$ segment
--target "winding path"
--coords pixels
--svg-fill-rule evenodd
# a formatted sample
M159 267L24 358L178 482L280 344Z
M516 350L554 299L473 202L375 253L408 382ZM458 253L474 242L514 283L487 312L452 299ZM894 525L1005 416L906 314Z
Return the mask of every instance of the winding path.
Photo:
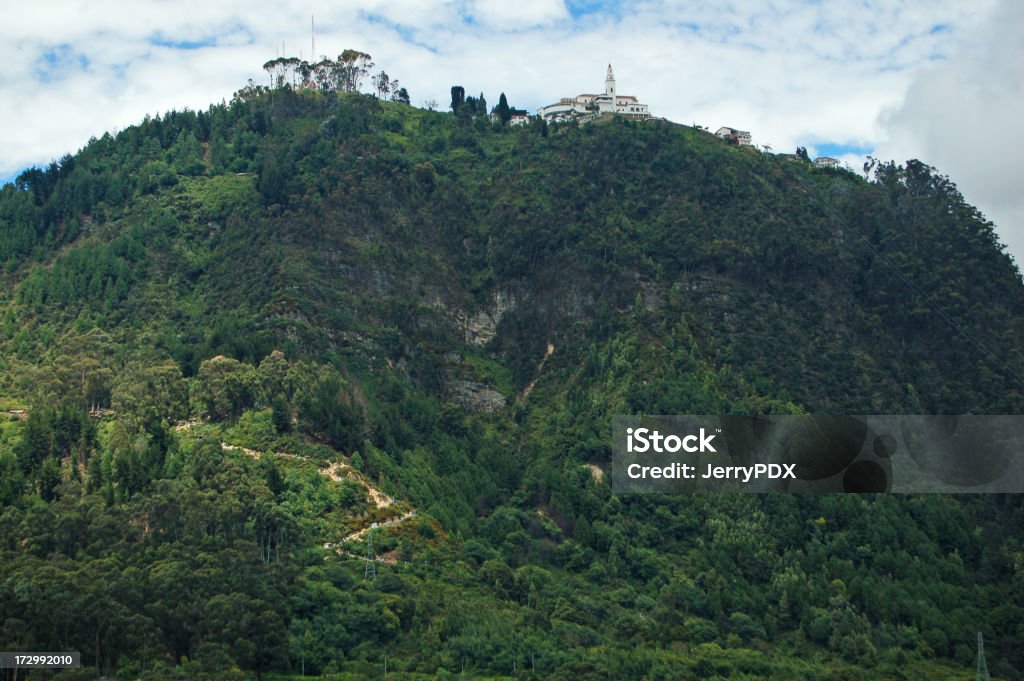
M360 473L346 463L338 461L317 469L319 473L336 482L351 480L361 485L366 492L368 498L376 509L386 509L397 503L394 499L373 485ZM417 510L411 509L400 516L383 522L374 522L343 537L338 544L324 543L325 548L334 548L338 553L361 559L366 558L342 549L341 545L358 540L374 529L398 525L415 516ZM258 461L261 457L261 452L257 450L221 442L221 448L225 451L238 451ZM273 452L274 456L310 461L310 457L284 452ZM184 428L177 428L182 430L187 429L191 424L186 423Z

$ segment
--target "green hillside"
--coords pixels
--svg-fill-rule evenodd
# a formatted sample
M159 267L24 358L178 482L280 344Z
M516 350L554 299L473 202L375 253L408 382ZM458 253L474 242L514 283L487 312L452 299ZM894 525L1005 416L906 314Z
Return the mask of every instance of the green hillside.
M993 676L1018 680L1024 671L1024 502L1019 495L613 496L609 480L612 414L828 413L1017 414L1024 410L1024 285L991 227L945 177L920 162L880 165L871 181L729 144L701 130L660 121L506 127L472 115L433 112L353 93L329 94L247 87L228 105L165 115L101 139L0 189L0 397L8 414L0 427L0 649L82 651L83 668L53 678L377 678L436 678L665 679L972 679L977 631L982 631Z

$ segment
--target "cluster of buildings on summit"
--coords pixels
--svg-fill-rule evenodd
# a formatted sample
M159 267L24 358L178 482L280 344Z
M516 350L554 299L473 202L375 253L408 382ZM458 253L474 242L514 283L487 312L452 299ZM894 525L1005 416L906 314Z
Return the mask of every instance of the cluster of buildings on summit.
M752 146L751 135L750 131L745 131L723 126L718 129L715 133L716 136L739 146ZM813 162L816 167L823 168L839 168L839 161L833 157L821 156L816 158ZM785 158L792 160L803 160L798 154L780 154Z
M609 64L607 68L604 94L581 94L571 98L563 98L553 104L541 107L536 114L547 121L561 121L575 119L582 121L588 121L607 114L612 114L636 120L645 120L651 118L647 105L639 102L635 96L617 94L613 67Z
M586 93L564 98L552 104L537 109L537 117L548 122L560 122L574 120L584 124L607 115L614 115L634 120L647 120L652 118L647 104L639 102L636 96L618 94L612 65L608 64L606 73L604 94L592 94ZM740 146L753 146L750 132L724 126L715 131L715 135L727 141ZM513 109L510 125L526 125L529 120L528 111ZM835 158L823 156L815 159L814 164L821 168L839 168L839 161ZM786 158L800 159L796 154L784 154Z

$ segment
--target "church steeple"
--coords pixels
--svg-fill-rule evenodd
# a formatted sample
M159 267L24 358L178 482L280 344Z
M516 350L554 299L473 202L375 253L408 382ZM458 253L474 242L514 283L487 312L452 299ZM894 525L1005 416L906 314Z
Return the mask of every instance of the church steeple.
M615 96L615 80L612 66L609 62L606 75L605 88L605 95Z

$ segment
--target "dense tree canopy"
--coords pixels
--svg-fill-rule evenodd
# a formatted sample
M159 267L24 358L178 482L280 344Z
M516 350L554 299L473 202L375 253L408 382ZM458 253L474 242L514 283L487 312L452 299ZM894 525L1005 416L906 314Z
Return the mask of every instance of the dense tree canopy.
M1020 678L1024 665L1024 506L1018 496L717 496L613 495L607 478L613 413L1020 413L1024 291L1018 271L987 222L942 174L920 162L877 164L870 181L725 143L700 130L661 122L509 127L487 121L485 100L452 88L452 114L413 109L361 52L347 51L333 62L268 62L274 89L249 85L228 105L166 114L92 141L80 153L24 173L0 191L0 397L8 413L0 423L0 642L5 650L81 650L84 668L61 678L221 679L279 675L373 678L388 668L415 677L598 679L926 679L965 676L982 630L990 668L1000 678ZM377 97L357 92L371 76ZM381 558L369 580L365 556Z

